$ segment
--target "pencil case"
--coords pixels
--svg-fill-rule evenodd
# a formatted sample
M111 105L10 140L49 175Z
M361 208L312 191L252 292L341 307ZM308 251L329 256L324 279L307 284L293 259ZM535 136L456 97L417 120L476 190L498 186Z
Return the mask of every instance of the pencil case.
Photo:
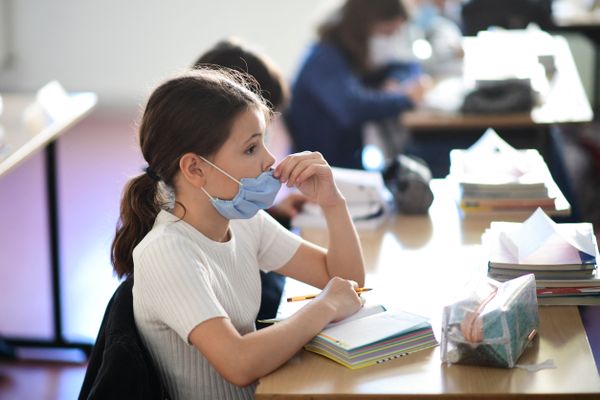
M442 322L441 353L442 361L449 364L455 363L508 368L514 367L524 350L537 334L539 327L539 319L534 274L528 274L502 283L489 279L485 284L480 285L465 298L444 307Z

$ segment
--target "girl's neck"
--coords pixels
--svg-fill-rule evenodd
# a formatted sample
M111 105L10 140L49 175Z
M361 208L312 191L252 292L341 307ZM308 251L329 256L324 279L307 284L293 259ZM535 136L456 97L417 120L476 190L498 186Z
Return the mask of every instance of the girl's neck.
M230 240L229 221L218 213L211 204L207 204L209 207L193 207L186 205L184 210L181 204L176 202L175 206L172 212L177 217L182 219L211 240L218 242L226 242Z

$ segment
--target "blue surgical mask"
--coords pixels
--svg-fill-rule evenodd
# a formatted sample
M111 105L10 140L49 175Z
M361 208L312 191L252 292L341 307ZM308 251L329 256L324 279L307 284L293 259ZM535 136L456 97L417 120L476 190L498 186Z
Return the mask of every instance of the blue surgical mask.
M213 197L203 188L202 189L209 198L217 211L224 217L228 219L248 219L254 216L261 209L266 209L272 206L276 196L281 186L281 182L277 179L273 177L273 170L263 172L255 178L244 178L238 180L211 162L200 156L202 159L229 178L239 184L239 190L232 200L224 200Z

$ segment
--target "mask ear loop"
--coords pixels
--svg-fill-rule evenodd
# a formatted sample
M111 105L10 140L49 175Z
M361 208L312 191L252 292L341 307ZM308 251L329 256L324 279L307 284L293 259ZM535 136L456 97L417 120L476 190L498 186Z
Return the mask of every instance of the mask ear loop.
M204 161L209 164L216 169L228 177L233 180L241 186L242 186L242 184L239 180L235 178L225 171L216 165L206 159L202 156L198 155L198 157L202 159Z
M204 188L205 187L201 187L201 189L207 196L207 198L208 196L213 203L215 200L216 199L212 197Z
M223 174L237 183L242 187L242 183L238 180L222 169L202 156L199 155L197 156ZM216 199L208 193L204 188L205 187L201 187L201 189L210 199L213 203Z

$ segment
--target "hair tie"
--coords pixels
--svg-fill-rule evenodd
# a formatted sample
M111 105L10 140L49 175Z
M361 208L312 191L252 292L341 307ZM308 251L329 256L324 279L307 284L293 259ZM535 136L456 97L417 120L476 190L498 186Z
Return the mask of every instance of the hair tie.
M147 166L144 170L147 175L153 180L157 182L159 182L162 180L159 175L155 173L153 169L149 166Z

